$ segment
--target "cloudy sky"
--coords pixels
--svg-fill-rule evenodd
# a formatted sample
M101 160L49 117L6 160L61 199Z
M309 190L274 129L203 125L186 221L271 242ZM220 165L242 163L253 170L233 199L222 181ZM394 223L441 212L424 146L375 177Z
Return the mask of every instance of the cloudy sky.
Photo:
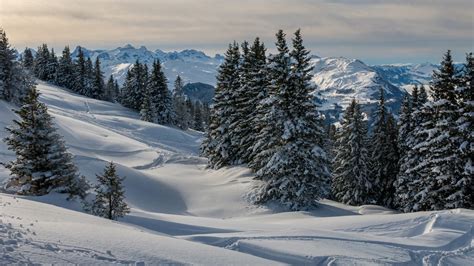
M448 49L453 50L456 60L462 61L466 52L474 50L474 1L470 0L274 0L83 0L0 0L0 25L7 33L11 42L16 48L35 47L44 42L60 50L67 44L71 46L81 45L90 48L113 48L129 43L136 46L144 45L151 49L159 48L166 51L193 48L203 50L210 54L221 53L231 41L251 40L256 36L260 36L269 48L273 48L274 34L280 27L290 34L301 27L306 45L315 54L322 56L343 56L361 59L369 63L423 62L427 61L438 62L443 52Z

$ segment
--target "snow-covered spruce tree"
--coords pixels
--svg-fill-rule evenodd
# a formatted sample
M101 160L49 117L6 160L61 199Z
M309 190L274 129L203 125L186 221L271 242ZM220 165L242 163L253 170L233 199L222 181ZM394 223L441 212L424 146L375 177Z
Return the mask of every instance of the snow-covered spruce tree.
M453 193L447 197L447 208L465 208L474 209L474 169L472 159L474 156L474 91L473 87L474 81L474 59L471 52L466 57L466 63L459 79L459 83L456 92L459 104L458 113L458 119L456 122L459 141L459 146L456 150L459 161L460 176L453 180L452 184L453 188Z
M373 203L372 194L373 186L369 176L368 164L369 160L367 137L367 124L362 115L359 105L354 99L344 113L340 128L336 132L336 140L334 150L335 155L333 161L332 195L334 199L345 204L356 205L368 204Z
M396 132L397 130L395 125L393 125L394 119L386 110L383 90L381 87L380 92L380 98L375 113L373 131L370 137L369 154L370 173L369 173L372 184L372 189L373 197L377 204L389 207L392 207L394 190L393 184L396 179L398 171L398 163L399 157L398 152ZM389 127L389 121L391 124Z
M277 54L269 56L267 70L268 84L264 92L266 94L257 107L257 119L254 124L259 130L253 149L252 161L249 166L256 172L266 166L270 159L281 145L281 137L284 133L284 129L282 123L276 123L276 121L284 121L284 115L281 107L277 107L277 103L280 91L288 91L290 83L291 60L289 54L289 50L287 46L284 33L281 29L276 35L277 40L276 44Z
M110 76L106 84L105 83L104 95L103 99L108 101L113 102L117 100L118 93L116 85L116 82L112 74Z
M143 98L141 107L140 112L140 119L147 122L154 122L155 113L152 111L152 105L150 97L151 97L149 92L147 89Z
M174 88L172 96L173 106L174 112L175 110L176 118L175 125L184 131L190 127L191 116L190 118L190 113L186 105L186 97L183 90L184 85L182 79L178 74L174 83Z
M86 91L86 75L87 77L86 68L86 64L84 56L84 54L81 47L78 47L78 54L77 59L74 65L74 80L72 89L76 92L80 94L81 94Z
M79 94L89 97L93 98L94 82L94 67L92 61L90 57L89 56L85 62L85 85L84 90L79 92Z
M231 44L226 52L224 61L219 68L217 78L217 83L211 109L210 124L206 133L206 137L201 146L203 155L208 158L208 166L215 169L232 164L236 161L236 147L232 146L229 129L231 115L235 112L235 108L234 92L240 87L239 67L240 55L238 43Z
M147 79L146 71L144 66L137 60L136 62L127 73L126 79L121 92L121 101L124 106L138 111L141 109L142 102L144 97L146 87Z
M398 201L404 211L437 210L455 207L447 200L457 193L455 185L462 177L458 152L460 139L457 131L456 122L459 116L455 90L459 81L449 50L444 57L439 70L433 73L433 80L431 84L433 102L426 102L419 110L414 112L418 126L413 128L413 136L410 144L412 148L405 157L402 163L399 176L396 184Z
M62 54L61 58L59 59L56 79L56 83L60 86L66 87L67 88L72 89L74 85L74 65L71 57L70 50L68 46L66 46L63 51Z
M158 60L153 63L153 68L148 78L148 83L146 89L149 98L149 102L150 108L152 112L153 118L152 122L162 124L168 125L172 125L175 120L174 112L172 102L171 94L167 86L167 81L165 76L161 68L160 62Z
M97 57L95 61L94 67L93 70L94 74L91 91L90 96L91 97L95 99L105 99L105 89L104 78L103 73L101 69L100 62L99 58Z
M422 177L423 188L415 197L416 204L414 209L427 210L436 210L454 207L455 203L447 200L456 193L455 185L461 178L460 157L459 159L458 151L460 144L459 133L457 132L456 123L459 117L456 90L459 81L457 72L453 63L451 56L449 49L444 57L439 70L434 72L432 81L430 85L433 93L433 114L431 118L434 126L430 132L426 141L429 146L429 156L425 166L429 169L428 175Z
M34 62L34 58L30 48L26 47L28 48L25 48L22 59L22 64L24 68L31 71L33 70Z
M411 119L412 113L412 99L409 93L407 92L404 97L401 106L399 114L398 127L398 131L397 140L400 156L400 158L404 156L409 148L406 141L412 129L412 123Z
M266 84L265 74L266 64L265 48L258 37L249 48L247 42L242 43L242 56L240 70L240 87L235 93L236 111L232 120L231 128L234 145L238 147L237 160L241 163L250 163L252 160L253 148L256 143L256 137L261 129L256 125L259 125L257 118L257 112L256 108L263 97Z
M15 103L16 104L20 104L22 100L26 95L34 86L34 82L29 73L23 67L20 63L15 60L15 55L14 50L10 48L9 42L5 32L0 27L0 99Z
M46 105L38 101L38 93L35 89L31 89L24 101L24 105L16 112L21 120L14 120L14 125L6 128L9 135L5 139L9 149L14 151L17 158L6 166L11 172L11 178L7 184L7 188L13 190L18 194L31 195L43 195L53 191L57 191L63 193L68 193L72 196L76 196L84 197L88 186L78 175L77 169L72 160L72 155L68 153L64 142L62 138L56 131L53 124L52 117L48 114Z
M46 80L54 84L56 84L57 78L58 63L58 59L54 51L54 49L51 49L51 51L49 54L49 58L47 68L47 78Z
M96 175L98 183L95 187L96 197L91 206L89 207L92 214L112 220L116 220L119 218L124 216L130 212L130 209L124 201L125 197L125 193L122 182L125 178L119 177L116 172L116 168L115 163L111 162L105 167L103 175Z
M44 44L39 47L38 48L34 63L34 73L37 78L43 80L48 80L49 72L49 67L50 57L49 50L46 44Z
M431 104L426 102L420 97L417 86L412 92L413 103L412 101L413 112L411 118L412 123L411 130L406 137L405 143L408 148L404 154L400 157L399 166L399 172L396 181L394 182L395 192L395 204L397 208L403 211L408 212L413 210L415 204L414 197L420 190L422 186L421 181L423 176L426 176L428 169L424 166L429 155L427 143L425 141L428 136L430 131L433 127L431 116L433 111Z
M270 83L276 85L271 92L273 107L269 115L271 119L267 121L276 124L277 131L273 133L277 144L271 148L273 152L269 160L257 173L256 178L264 182L256 191L256 203L263 203L273 201L283 205L292 210L300 210L310 208L316 205L318 200L328 192L327 187L330 177L327 164L327 157L322 147L324 142L324 132L317 115L313 97L309 94L314 90L310 82L311 78L310 72L312 69L309 63L309 52L303 45L303 41L299 30L296 31L293 41L293 49L289 55L284 33L280 30L277 34L277 48L279 53L273 60L269 71L276 72L270 76L275 79ZM276 73L282 73L283 79L277 78Z

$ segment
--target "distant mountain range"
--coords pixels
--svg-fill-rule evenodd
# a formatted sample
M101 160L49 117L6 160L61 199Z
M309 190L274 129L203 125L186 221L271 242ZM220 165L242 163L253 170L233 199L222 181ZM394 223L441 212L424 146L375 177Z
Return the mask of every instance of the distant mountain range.
M430 63L416 64L402 64L368 65L359 60L340 57L323 57L313 56L311 62L314 67L312 80L317 87L314 92L320 107L331 121L337 121L342 110L346 107L351 100L355 99L362 103L366 112L370 115L373 106L378 100L380 87L384 90L389 108L394 114L398 113L401 100L406 90L414 84L429 84L433 70L438 66ZM224 59L222 55L209 56L200 51L191 49L181 51L165 52L159 49L152 51L143 46L137 48L129 44L110 50L92 50L82 47L85 57L100 58L106 79L111 74L122 84L125 78L127 70L138 60L151 66L154 60L160 59L171 90L174 80L178 74L182 77L185 83L190 83L186 88L185 92L192 98L211 103L213 95L213 87L216 83L217 69ZM73 58L77 56L79 47L76 47L72 54Z

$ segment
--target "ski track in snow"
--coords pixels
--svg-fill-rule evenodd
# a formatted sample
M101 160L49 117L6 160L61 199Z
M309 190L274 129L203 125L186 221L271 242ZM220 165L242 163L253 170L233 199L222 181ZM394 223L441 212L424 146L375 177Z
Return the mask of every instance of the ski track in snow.
M39 82L41 101L45 102L68 146L73 153L81 173L94 183L95 174L101 172L105 162L113 160L120 175L125 176L126 198L133 211L119 222L113 222L70 210L81 211L81 204L65 201L63 195L54 194L41 197L15 197L0 193L0 264L67 263L98 264L206 264L223 265L234 264L257 265L271 264L336 265L358 264L367 265L471 265L474 260L474 211L461 209L433 212L402 214L377 206L368 205L357 207L349 206L326 200L322 201L319 209L311 212L282 212L276 209L253 206L243 197L252 185L252 174L244 166L213 170L205 169L206 160L198 156L202 135L197 132L180 130L140 121L137 114L116 104L94 100ZM13 107L0 101L0 137L4 137L4 128L15 116L8 110ZM0 161L7 161L14 157L4 144L0 142ZM7 170L0 165L0 183L7 178ZM104 242L103 237L111 239Z

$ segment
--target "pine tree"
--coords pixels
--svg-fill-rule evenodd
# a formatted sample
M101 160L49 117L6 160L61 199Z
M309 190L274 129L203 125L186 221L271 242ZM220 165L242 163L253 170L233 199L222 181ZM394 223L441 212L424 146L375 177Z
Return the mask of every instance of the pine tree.
M151 73L149 77L147 87L146 87L150 103L150 107L153 114L153 122L161 124L170 125L174 122L175 118L173 108L171 94L169 90L168 90L166 77L161 69L161 65L158 60L153 63L153 68Z
M452 181L453 191L447 199L447 208L463 208L474 209L474 169L472 161L474 154L474 91L473 87L474 81L474 59L471 52L466 57L466 63L459 79L459 83L457 87L456 92L459 104L458 112L457 116L459 117L456 122L459 146L456 152L459 158L457 167L460 171L460 175Z
M85 96L93 98L94 88L94 77L95 79L94 71L94 67L91 59L89 56L85 62L85 86L83 91L79 91L78 93Z
M51 49L51 51L49 54L49 58L47 68L47 78L46 80L56 84L57 78L58 63L58 59L56 55L55 54L54 49Z
M393 184L396 179L398 171L398 159L399 161L396 133L393 134L396 130L394 119L386 110L383 89L380 89L380 98L375 115L375 121L372 135L370 139L370 149L369 153L370 167L370 178L373 183L373 191L374 200L379 204L385 206L392 207L394 190Z
M14 50L10 48L9 42L5 32L0 27L0 99L15 103L16 104L20 104L22 100L34 86L34 81L21 65L15 59L15 55Z
M25 48L23 55L22 62L23 67L28 70L33 70L34 62L34 58L30 48Z
M154 119L155 115L152 109L151 97L149 91L147 90L144 96L141 107L140 112L140 119L144 121L150 122L154 122Z
M71 56L69 46L66 46L63 51L58 63L57 78L57 85L65 87L71 89L74 87L74 71L75 71L73 62Z
M86 64L83 52L81 47L78 47L78 54L77 59L74 66L74 85L72 89L76 92L80 94L83 94L86 90L86 81L87 75L86 68Z
M359 205L372 203L372 196L373 186L370 180L368 166L369 156L367 148L367 125L360 110L360 106L354 99L346 109L340 127L336 133L336 137L333 166L332 196L338 201L346 204L355 205Z
M304 48L300 30L296 31L293 41L293 49L288 57L284 32L280 30L277 34L277 48L280 53L270 71L283 74L283 79L277 78L275 74L271 83L277 85L272 92L274 106L269 116L281 131L274 132L278 146L272 147L273 153L269 160L257 173L256 178L263 181L263 185L257 191L257 203L263 203L271 201L276 201L292 210L298 210L310 208L317 204L317 200L328 193L329 174L326 154L323 149L324 139L323 129L319 120L311 93L314 88L310 85L311 73L309 51Z
M95 99L105 99L105 88L103 72L101 71L100 62L99 58L97 57L95 61L94 68L93 67L94 75L92 85L92 89L90 94L90 98L91 97Z
M77 169L72 160L72 155L68 153L64 142L61 137L56 131L53 125L52 117L47 112L47 107L42 103L38 102L38 93L36 89L32 89L26 98L22 107L16 112L21 119L20 121L14 119L14 125L5 129L11 134L4 139L10 150L14 151L17 157L14 161L10 162L7 167L11 172L11 178L7 184L7 188L15 190L17 193L27 195L43 195L48 193L52 190L64 193L68 193L72 196L76 196L84 197L88 186L77 174Z
M407 141L408 136L412 130L413 123L411 119L412 113L412 100L409 94L407 92L403 99L399 114L398 127L399 128L397 137L397 141L400 154L400 158L404 156L409 148L406 141Z
M37 78L43 80L48 80L49 76L49 71L50 57L49 50L46 44L41 45L43 46L38 47L38 49L34 64L34 73Z
M230 130L232 134L233 145L238 147L236 158L239 163L251 163L253 148L256 143L256 137L259 132L258 123L255 119L257 113L255 108L262 99L260 96L261 91L265 89L266 84L265 79L262 75L265 68L265 49L263 44L261 44L259 38L256 38L252 46L248 47L247 41L242 44L242 56L240 70L240 87L234 92L235 96L236 111L231 118Z
M182 80L180 76L178 75L174 83L173 97L172 102L173 100L173 108L175 112L176 116L176 119L175 123L180 129L185 130L190 126L190 113L186 106L186 97L183 90L184 85Z
M144 66L137 60L136 62L127 73L126 79L122 89L121 96L121 101L124 106L138 111L141 109L142 102L145 94L146 89L147 79L146 70Z
M114 79L113 75L110 75L106 85L105 86L104 95L104 99L108 101L112 102L116 101L118 97L118 93L116 85L116 81Z
M96 197L89 210L95 215L112 220L116 220L119 218L124 216L130 212L130 209L124 201L125 197L125 192L122 183L125 178L119 177L116 172L116 168L115 163L111 162L105 167L103 175L97 175L98 184L95 186Z
M424 103L419 110L414 112L418 126L413 129L413 137L411 141L412 148L405 156L396 185L397 189L396 193L403 211L436 210L456 207L450 200L456 198L457 192L456 185L462 177L461 161L458 150L460 144L459 133L456 126L456 122L459 117L459 108L456 95L456 87L459 83L458 75L452 61L450 50L444 56L439 70L434 72L431 86L433 101ZM419 99L426 96L418 96Z
M238 43L231 44L226 52L224 62L219 68L217 79L217 83L213 100L214 104L211 108L210 124L202 145L202 152L204 156L208 158L208 166L215 169L232 164L235 160L236 151L236 147L232 146L232 142L229 130L231 115L235 112L235 108L234 92L240 87L239 68L240 55Z

